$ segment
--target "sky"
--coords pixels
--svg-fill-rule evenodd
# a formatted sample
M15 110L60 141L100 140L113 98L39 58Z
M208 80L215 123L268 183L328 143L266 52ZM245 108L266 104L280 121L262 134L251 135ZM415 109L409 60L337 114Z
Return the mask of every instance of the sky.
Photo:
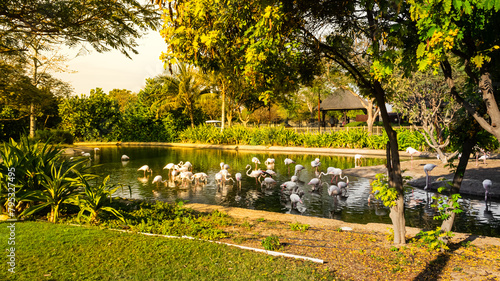
M140 52L136 55L132 54L130 59L118 51L114 50L108 52L100 53L93 50L90 54L80 56L76 56L79 50L73 49L66 51L70 59L67 63L69 70L76 73L56 73L53 75L62 80L71 84L75 90L72 94L89 94L91 89L100 88L106 93L113 89L126 89L136 93L145 86L145 82L146 78L152 78L163 72L163 64L159 58L162 51L166 50L166 44L157 31L151 31L145 36L137 41L139 45L136 49Z

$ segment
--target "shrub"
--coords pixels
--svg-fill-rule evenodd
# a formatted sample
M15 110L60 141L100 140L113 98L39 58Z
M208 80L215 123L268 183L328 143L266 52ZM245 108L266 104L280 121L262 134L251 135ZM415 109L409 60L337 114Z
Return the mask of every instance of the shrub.
M48 130L38 130L36 131L34 140L37 141L43 142L47 142L53 144L73 144L74 139L72 134L68 131L63 130L59 129L52 129Z

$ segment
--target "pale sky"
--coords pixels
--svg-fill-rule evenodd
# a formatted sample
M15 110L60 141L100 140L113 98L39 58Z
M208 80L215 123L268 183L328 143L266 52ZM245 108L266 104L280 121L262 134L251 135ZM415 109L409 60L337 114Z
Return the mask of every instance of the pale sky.
M68 62L69 69L77 73L57 73L53 74L60 79L71 84L74 89L74 94L89 94L91 89L100 88L106 93L113 89L126 89L136 93L145 86L145 82L146 78L152 78L163 72L163 64L159 58L162 51L166 50L166 44L157 31L152 31L147 35L136 42L140 45L136 48L140 54L135 55L131 55L132 59L128 58L120 52L115 50L102 53L98 53L90 48L88 49L93 51L89 54L75 57L78 50L71 50L70 59Z

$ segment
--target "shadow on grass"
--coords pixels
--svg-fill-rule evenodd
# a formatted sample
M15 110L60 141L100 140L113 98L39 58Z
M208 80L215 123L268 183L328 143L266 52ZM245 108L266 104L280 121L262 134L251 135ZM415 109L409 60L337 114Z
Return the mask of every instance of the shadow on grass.
M450 244L449 246L449 250L441 253L432 261L431 261L421 273L413 279L414 281L427 280L438 280L449 261L453 253L458 249L462 247L464 243L471 242L475 240L478 236L472 235L459 242Z

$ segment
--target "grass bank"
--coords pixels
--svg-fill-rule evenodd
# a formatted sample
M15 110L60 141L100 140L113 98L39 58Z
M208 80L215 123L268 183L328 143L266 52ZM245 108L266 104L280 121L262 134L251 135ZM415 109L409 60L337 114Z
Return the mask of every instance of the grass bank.
M1 268L0 273L0 280L306 280L335 279L331 272L319 269L318 265L308 262L270 256L214 243L181 239L172 239L119 232L91 227L81 227L40 222L15 222L15 257L16 261L15 274L8 271L6 250L0 257ZM8 223L0 223L1 244L6 248L10 231L7 227Z

